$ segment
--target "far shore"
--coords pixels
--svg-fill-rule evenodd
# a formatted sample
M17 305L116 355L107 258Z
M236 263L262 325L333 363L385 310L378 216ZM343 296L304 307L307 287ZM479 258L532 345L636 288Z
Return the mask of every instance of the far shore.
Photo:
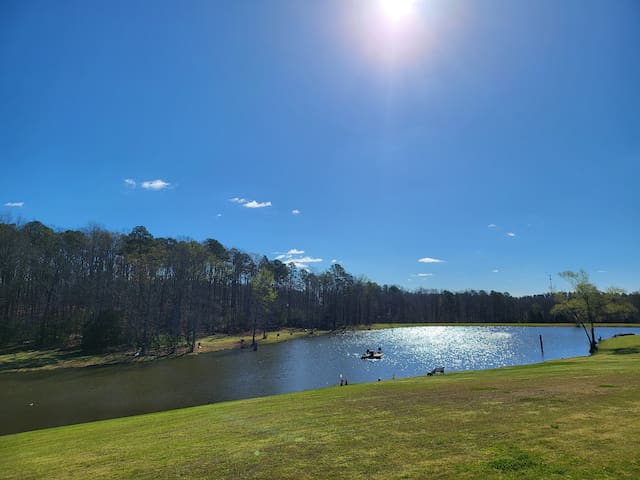
M105 353L88 354L77 348L66 349L62 348L39 350L15 346L0 351L0 374L11 372L45 371L66 368L77 368L138 363L183 357L181 356L245 348L250 348L252 337L251 331L243 334L231 335L221 333L197 339L195 352L189 352L187 347L182 347L171 353L164 351L153 351L143 356L136 355L136 350L132 348ZM335 332L389 329L394 328L420 327L424 326L435 327L470 326L483 327L571 327L575 325L570 323L456 323L452 324L438 323L423 323L419 324L401 323L397 324L379 323L367 325L350 326L336 330ZM326 330L286 328L279 331L268 332L264 339L262 332L256 334L256 342L260 345L272 344L315 335L322 335L334 332ZM594 325L597 327L618 327L639 328L640 324L607 323Z
M77 368L139 363L184 357L182 356L244 348L250 348L252 340L252 332L246 332L242 334L231 335L220 333L197 339L195 352L190 352L188 347L184 346L179 347L173 352L158 350L151 350L145 355L138 355L136 349L131 347L121 350L104 353L89 354L84 352L79 348L61 348L40 350L14 346L0 352L0 374L7 372L21 372L53 370L63 368ZM262 332L256 332L256 343L263 345L277 343L307 336L325 334L329 332L313 329L286 328L276 332L268 332L265 339Z
M491 327L571 327L578 326L574 323L420 323L416 324L406 323L398 323L396 324L384 323L361 326L356 326L349 328L352 330L375 329L399 328L424 326L435 327L450 327L463 326L480 327L484 326ZM597 323L593 325L597 328L608 327L619 327L640 328L640 324L632 323Z

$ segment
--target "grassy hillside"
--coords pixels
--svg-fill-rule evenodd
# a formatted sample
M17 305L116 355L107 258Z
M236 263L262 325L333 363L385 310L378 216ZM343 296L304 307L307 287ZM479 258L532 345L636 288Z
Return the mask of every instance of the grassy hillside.
M603 343L599 355L526 366L337 387L278 396L226 403L0 437L0 479L55 478L168 478L301 479L308 478L415 479L517 479L640 479L640 337L620 337Z

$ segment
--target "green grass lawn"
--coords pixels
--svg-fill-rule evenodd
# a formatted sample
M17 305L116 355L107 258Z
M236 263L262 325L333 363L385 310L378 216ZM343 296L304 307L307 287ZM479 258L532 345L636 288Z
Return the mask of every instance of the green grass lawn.
M307 478L398 479L640 479L640 336L629 336L605 341L596 356L547 362L543 364L353 385L219 404L24 433L0 437L0 479L58 478L164 478L303 479Z

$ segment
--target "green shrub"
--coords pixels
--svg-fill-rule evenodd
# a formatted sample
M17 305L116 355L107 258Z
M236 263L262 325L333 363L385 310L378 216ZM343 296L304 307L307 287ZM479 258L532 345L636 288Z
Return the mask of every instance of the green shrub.
M93 353L104 351L110 347L121 344L122 328L120 314L112 310L105 310L94 316L84 325L81 346L84 351Z

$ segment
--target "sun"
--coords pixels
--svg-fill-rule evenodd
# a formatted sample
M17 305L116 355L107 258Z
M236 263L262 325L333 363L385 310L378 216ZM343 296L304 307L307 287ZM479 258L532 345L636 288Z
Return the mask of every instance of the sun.
M398 21L410 15L414 9L415 1L417 0L379 0L380 7L384 15L393 21Z

